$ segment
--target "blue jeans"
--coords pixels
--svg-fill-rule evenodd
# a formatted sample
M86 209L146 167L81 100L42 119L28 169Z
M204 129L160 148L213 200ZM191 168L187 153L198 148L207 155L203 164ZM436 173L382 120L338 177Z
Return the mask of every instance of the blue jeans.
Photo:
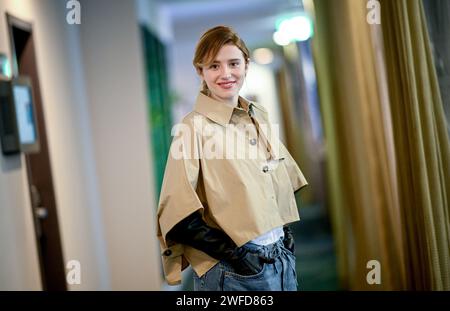
M243 247L250 252L259 254L267 258L276 260L272 263L265 263L261 271L254 275L249 276L237 274L227 262L221 261L213 267L200 278L194 271L194 290L199 291L297 291L297 277L295 267L295 255L283 245L282 238L280 240L267 246L263 246L251 243L246 243Z

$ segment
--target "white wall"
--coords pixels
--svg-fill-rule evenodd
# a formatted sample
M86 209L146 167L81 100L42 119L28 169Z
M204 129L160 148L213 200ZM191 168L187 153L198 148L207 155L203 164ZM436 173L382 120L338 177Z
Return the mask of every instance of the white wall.
M38 46L47 49L41 52L37 48L41 80L46 81L41 87L45 105L44 110L47 116L47 134L50 142L50 150L59 217L59 223L62 233L64 254L66 262L74 259L80 261L82 272L82 283L78 285L69 285L70 290L79 290L110 289L106 247L97 181L92 134L85 88L83 66L77 26L65 24L66 9L64 1L47 1L47 8L41 5L34 8L46 17L39 20L42 30L37 26L35 39ZM41 41L39 34L44 37Z
M150 136L148 130L144 66L135 5L135 1L111 0L82 1L82 22L80 30L90 116L91 120L100 196L105 228L112 288L116 290L155 290L161 287L159 247L156 238L156 203L152 174L150 146Z
M76 259L80 261L82 270L81 285L70 285L71 290L160 290L160 258L155 233L155 203L148 130L147 126L143 67L134 1L107 0L82 1L82 17L80 26L66 24L65 0L0 0L0 25L6 25L5 12L32 23L45 119L64 257L65 261ZM38 263L27 184L26 169L22 156L0 158L0 290L41 290ZM10 55L7 28L2 26L0 30L0 51Z
M4 0L0 1L0 17L2 25L6 25L5 12L32 23L46 126L63 250L65 262L72 259L80 260L82 275L82 285L73 285L70 289L107 289L109 285L107 265L102 226L99 216L99 201L97 197L92 148L87 120L81 61L79 57L79 47L76 29L65 23L65 3L57 0L34 1L30 0L19 1ZM0 220L0 229L2 233L0 237L1 256L0 265L0 289L41 289L37 256L28 191L25 162L22 157L2 157L2 170L0 174L1 191ZM2 26L0 36L0 50L10 55L7 28Z

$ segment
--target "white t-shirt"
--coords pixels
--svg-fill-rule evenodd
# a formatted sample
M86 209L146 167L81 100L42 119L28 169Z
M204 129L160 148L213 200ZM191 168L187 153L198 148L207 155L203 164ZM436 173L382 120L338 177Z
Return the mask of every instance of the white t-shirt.
M284 238L284 234L283 227L278 227L268 232L250 241L252 243L259 245L268 245L274 243L280 239L280 238Z

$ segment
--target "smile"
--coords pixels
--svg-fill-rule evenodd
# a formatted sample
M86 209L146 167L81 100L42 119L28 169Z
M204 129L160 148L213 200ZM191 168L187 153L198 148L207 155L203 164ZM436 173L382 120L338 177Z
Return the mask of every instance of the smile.
M228 89L232 88L236 83L236 81L228 81L230 82L225 82L217 83L221 88Z

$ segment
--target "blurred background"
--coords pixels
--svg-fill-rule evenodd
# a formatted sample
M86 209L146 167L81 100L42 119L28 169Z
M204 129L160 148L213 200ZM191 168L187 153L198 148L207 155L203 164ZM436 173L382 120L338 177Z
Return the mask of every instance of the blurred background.
M196 43L204 31L216 25L229 25L237 31L251 51L251 65L241 95L266 107L272 122L281 125L281 138L301 168L309 184L297 197L301 221L294 224L299 290L450 290L450 150L449 146L450 120L450 0L126 0L0 0L0 112L2 151L0 159L0 290L192 290L191 269L184 270L182 285L168 286L163 277L159 245L156 236L156 211L173 125L192 109L201 84L191 63ZM12 102L23 102L25 129L21 128L20 109L13 113ZM32 131L30 141L22 135L25 130ZM81 277L71 277L77 268Z

